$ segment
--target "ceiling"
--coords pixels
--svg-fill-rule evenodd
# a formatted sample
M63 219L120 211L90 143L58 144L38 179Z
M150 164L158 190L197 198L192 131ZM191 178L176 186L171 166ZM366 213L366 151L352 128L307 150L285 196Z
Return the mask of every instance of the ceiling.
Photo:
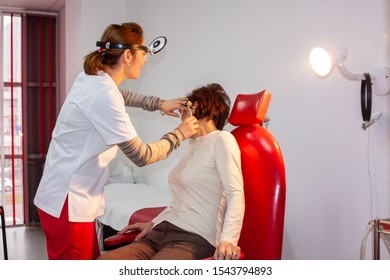
M61 9L64 5L65 4L65 0L0 0L0 9L5 7L16 8L22 8L26 10L33 11L46 11L44 12L53 11L57 11Z

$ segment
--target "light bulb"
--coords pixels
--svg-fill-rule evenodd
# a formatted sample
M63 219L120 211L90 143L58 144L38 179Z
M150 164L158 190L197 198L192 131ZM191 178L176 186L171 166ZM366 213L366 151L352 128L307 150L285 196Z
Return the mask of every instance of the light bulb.
M312 69L316 75L323 78L329 75L332 70L333 66L333 59L330 53L325 50L325 49L319 47L315 47L310 53L310 64Z

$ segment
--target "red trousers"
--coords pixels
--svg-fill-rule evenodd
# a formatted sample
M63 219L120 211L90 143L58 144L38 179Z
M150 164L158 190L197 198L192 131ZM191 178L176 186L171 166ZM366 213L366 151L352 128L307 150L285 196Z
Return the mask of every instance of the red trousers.
M38 208L41 224L46 236L46 242L48 257L51 260L93 260L100 256L100 253L94 222L70 222L68 218L68 199L66 199L59 219L50 215Z

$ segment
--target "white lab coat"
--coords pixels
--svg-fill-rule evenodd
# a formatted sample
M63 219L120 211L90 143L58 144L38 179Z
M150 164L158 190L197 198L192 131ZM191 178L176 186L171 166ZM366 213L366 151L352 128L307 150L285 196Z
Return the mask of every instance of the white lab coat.
M126 112L123 98L117 86L108 74L99 71L98 75L87 75L83 72L78 75L58 117L53 133L45 164L44 172L34 200L35 205L45 212L55 217L59 217L67 195L69 206L69 220L75 222L92 222L98 216L103 214L104 206L103 188L109 176L108 164L116 155L118 148L116 144L133 139L137 134Z

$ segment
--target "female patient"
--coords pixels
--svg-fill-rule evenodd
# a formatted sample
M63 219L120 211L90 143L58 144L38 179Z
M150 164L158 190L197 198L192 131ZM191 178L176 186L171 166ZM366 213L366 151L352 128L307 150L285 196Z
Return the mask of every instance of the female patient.
M240 151L234 137L228 132L222 130L227 121L230 110L230 99L222 87L218 84L210 84L194 90L188 96L188 110L182 110L182 121L192 115L199 120L199 131L190 140L177 165L170 173L168 179L172 194L172 201L168 207L149 223L138 223L128 226L121 230L119 234L133 230L141 230L135 241L128 245L101 255L100 259L201 259L213 256L217 259L238 259L241 250L237 244L240 234L245 207L241 166Z

